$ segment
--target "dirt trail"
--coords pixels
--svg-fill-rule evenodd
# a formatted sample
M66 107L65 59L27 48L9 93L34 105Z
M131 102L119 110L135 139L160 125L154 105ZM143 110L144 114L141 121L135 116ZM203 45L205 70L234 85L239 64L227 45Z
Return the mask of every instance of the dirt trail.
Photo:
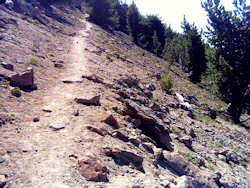
M85 40L88 35L88 32L91 28L90 24L86 21L86 28L80 31L78 35L73 39L72 48L69 54L65 58L69 61L65 65L65 69L61 74L54 87L49 90L43 100L44 108L51 110L51 113L43 112L40 117L40 122L36 123L29 123L28 127L24 134L23 139L19 140L22 145L23 143L23 149L28 151L21 160L17 160L20 175L20 179L16 182L18 187L54 188L77 187L72 179L72 171L77 160L69 156L77 152L79 145L76 140L77 134L80 132L83 121L72 120L74 110L75 110L74 98L80 95L86 97L88 96L83 93L79 89L81 83L73 82L75 83L67 84L63 83L62 80L77 81L82 81L81 76L87 72L86 64L87 60L84 54L84 50L87 44ZM56 131L50 128L50 124L66 126L63 129Z

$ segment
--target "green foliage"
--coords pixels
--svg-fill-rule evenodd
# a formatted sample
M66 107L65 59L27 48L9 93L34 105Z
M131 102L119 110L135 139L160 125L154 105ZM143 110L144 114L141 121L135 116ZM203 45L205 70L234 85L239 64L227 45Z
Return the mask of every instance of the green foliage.
M194 112L193 115L194 113L194 119L202 122L206 124L207 125L212 125L217 128L221 127L220 126L215 120L209 117L209 116Z
M132 37L134 42L137 43L138 39L139 24L140 18L140 14L134 2L129 6L127 14L127 20L129 33L130 33Z
M201 76L204 71L205 73L206 67L205 48L205 46L202 40L201 34L199 33L197 28L194 24L192 25L188 23L184 16L184 20L182 24L182 27L184 31L184 35L187 41L188 41L187 45L189 58L190 62L186 65L189 72L191 72L190 78L192 82L197 83L201 81Z
M31 58L28 62L28 64L33 65L37 65L38 64L38 60L34 58Z
M111 62L113 62L114 61L111 55L112 54L106 54L106 59L110 61Z
M198 159L191 154L182 152L179 151L178 154L182 156L187 160L197 166L199 166L201 162L200 159Z
M4 80L3 83L3 85L7 85L5 86L10 85L10 81L6 80Z
M245 161L240 161L240 165L246 168L249 168L250 164L249 162Z
M171 77L170 75L166 73L167 74L164 74L162 78L159 80L161 81L159 81L162 88L163 89L168 93L170 94L172 90L171 90L173 86L173 82Z
M4 59L0 58L0 63L4 61L2 60Z
M21 91L18 87L14 87L16 88L11 89L11 94L17 97L20 97L21 95Z
M249 87L250 83L249 50L250 33L249 26L250 15L249 13L250 7L246 5L246 0L234 0L235 11L227 11L222 4L221 6L220 0L206 0L202 5L208 14L210 27L209 28L209 41L217 50L217 54L223 57L227 61L229 66L231 70L224 75L225 78L223 87L220 88L220 92L224 94L225 100L231 103L230 107L228 111L235 123L239 123L239 119L241 114L246 110L249 105L250 89Z

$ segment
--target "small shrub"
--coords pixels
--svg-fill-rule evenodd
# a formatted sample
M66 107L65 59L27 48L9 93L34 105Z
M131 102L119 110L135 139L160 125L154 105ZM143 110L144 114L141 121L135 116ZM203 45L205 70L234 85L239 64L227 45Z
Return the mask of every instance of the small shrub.
M2 60L4 59L0 58L0 63L4 61Z
M21 95L21 91L18 87L14 87L16 88L11 89L11 94L17 97L20 97Z
M200 164L200 160L195 157L192 155L188 153L181 152L177 152L180 154L178 155L181 155L187 160L197 166L201 165Z
M245 161L240 161L240 165L246 168L248 168L250 166L249 162Z
M10 84L10 81L6 80L4 80L3 83L3 85L7 85L6 86Z
M33 65L37 65L38 61L37 59L33 58L31 58L28 62L28 64Z
M110 61L111 62L113 62L114 61L111 55L110 54L106 54L106 59Z
M173 92L171 90L173 86L173 84L171 76L168 74L167 74L163 75L163 77L159 80L161 81L159 81L162 88L163 89L168 93L169 93Z

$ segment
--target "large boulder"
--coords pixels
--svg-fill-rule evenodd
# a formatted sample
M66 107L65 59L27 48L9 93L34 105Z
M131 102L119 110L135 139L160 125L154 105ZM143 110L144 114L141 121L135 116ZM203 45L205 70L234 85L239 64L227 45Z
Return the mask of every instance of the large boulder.
M88 181L103 182L107 181L107 175L109 171L108 171L107 167L102 164L96 157L92 156L88 156L78 162L78 169L81 175L87 179Z
M34 75L33 68L29 67L26 71L19 74L20 73L13 74L9 79L12 85L13 85L23 88L32 89L36 89L36 85L34 83Z
M188 161L182 156L177 154L172 154L168 152L164 151L163 154L164 161L167 163L167 167L168 166L174 170L179 176L181 176L185 175L194 177L199 171L199 169L194 165Z
M124 115L128 115L132 118L135 119L139 119L141 123L138 127L138 128L142 130L142 133L153 139L159 146L170 151L173 151L173 146L171 142L172 141L169 134L169 130L165 127L163 122L153 114L151 109L147 109L147 108L144 109L134 102L128 99L125 102L126 108L124 112Z

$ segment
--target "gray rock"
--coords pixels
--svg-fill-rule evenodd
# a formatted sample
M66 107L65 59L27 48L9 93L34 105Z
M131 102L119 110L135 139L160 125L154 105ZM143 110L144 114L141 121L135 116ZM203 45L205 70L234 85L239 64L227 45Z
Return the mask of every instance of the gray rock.
M0 157L0 164L5 162L6 159L2 157Z
M5 184L6 186L7 181L5 175L0 175L0 188L4 188Z
M149 84L145 87L147 87L147 89L151 91L155 91L156 89L155 85L151 84Z
M243 156L242 156L238 153L232 150L231 150L227 152L226 155L226 160L229 164L230 161L236 164L239 164L241 160L242 162L244 160Z
M49 128L50 128L55 131L57 131L65 128L66 126L66 124L62 123L50 123Z
M6 0L5 3L6 7L10 9L12 9L14 6L14 2L11 0Z
M118 149L119 148L104 148L104 152L106 155L111 157L122 162L124 164L128 165L130 164L136 168L137 170L144 171L143 166L143 158L140 156L132 152Z
M184 136L180 138L180 140L183 144L184 143L185 146L189 148L192 148L192 138L189 136Z

